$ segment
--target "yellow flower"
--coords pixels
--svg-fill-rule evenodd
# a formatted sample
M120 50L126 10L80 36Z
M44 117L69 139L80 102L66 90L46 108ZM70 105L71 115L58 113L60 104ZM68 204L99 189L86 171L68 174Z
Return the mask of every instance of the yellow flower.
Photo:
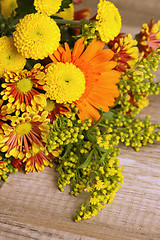
M26 59L19 53L18 53L16 48L14 45L13 39L12 37L8 37L4 36L0 38L0 77L2 77L5 72L12 71L18 71L23 69L26 63Z
M58 48L60 39L60 30L55 21L46 15L44 14L37 13L29 14L27 15L22 19L20 21L16 26L16 30L13 34L14 41L18 51L19 52L24 56L27 58L31 58L36 60L39 59L43 59L53 52L55 50Z
M98 31L102 41L103 41L106 43L107 43L119 34L121 27L121 17L118 10L114 5L114 4L109 2L109 1L104 0L100 0L98 7L96 19L98 20L96 28L97 32Z
M37 11L37 12L41 13L45 13L49 16L50 16L56 13L60 8L62 1L63 0L55 0L57 1L51 0L34 0L34 4L35 8Z
M1 13L5 16L3 17L8 18L13 10L18 7L17 5L17 1L15 0L2 0L0 1L1 5Z
M25 111L29 112L32 111L39 112L37 111L42 111L43 109L46 105L46 99L45 95L41 92L43 89L43 84L45 83L44 79L45 75L41 70L43 70L43 67L38 63L29 71L25 69L23 71L10 73L10 72L4 74L2 88L5 88L4 89L1 93L3 101L4 100L8 100L8 102L7 106L12 109L16 109L16 115L20 115L20 111L24 112Z
M46 83L47 83L46 88L44 85L44 90L46 90L46 94L50 99L55 100L55 98L57 103L71 103L76 100L78 100L85 90L85 78L83 72L73 64L71 63L63 63L62 62L55 64L51 64L47 70Z
M72 51L70 49L67 43L64 44L65 48L61 46L51 55L49 56L53 62L49 64L46 68L47 73L46 76L46 86L44 86L44 90L45 90L48 98L54 100L58 103L74 103L79 110L78 115L81 120L90 119L94 119L98 120L100 116L98 110L98 109L102 108L104 112L109 110L109 106L113 106L115 98L118 97L119 93L117 85L115 84L119 82L120 73L112 68L116 67L116 62L110 61L114 54L110 49L103 49L105 43L101 41L97 41L95 38L84 51L84 39L83 37L77 40Z
M51 0L34 0L34 5L36 10L41 13L45 13L49 16L53 15L53 14L57 13L60 8L62 1L63 0L55 0L57 1Z
M149 102L148 98L146 97L145 97L138 102L137 103L139 109L143 109L143 108L148 106Z
M72 3L68 6L70 7L63 10L65 11L62 11L54 15L60 17L66 20L74 20L74 7Z

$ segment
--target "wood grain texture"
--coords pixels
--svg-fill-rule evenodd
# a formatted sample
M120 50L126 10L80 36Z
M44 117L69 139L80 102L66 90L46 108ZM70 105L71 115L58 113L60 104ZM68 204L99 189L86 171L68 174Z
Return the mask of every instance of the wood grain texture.
M78 198L69 195L69 187L66 187L64 192L60 192L57 187L58 174L54 168L46 168L40 173L30 173L26 175L22 172L10 175L8 182L2 185L0 192L0 240L50 240L54 239L77 240L130 240L160 240L160 143L144 146L138 153L129 147L125 147L121 145L122 149L120 155L121 165L125 167L123 173L125 177L123 186L118 192L113 202L107 206L96 216L89 220L78 222L73 222L73 217L76 210L81 204L85 198L85 194L81 194ZM141 111L140 118L142 118L149 113L153 123L160 122L160 95L150 97L150 105ZM126 25L123 29L127 32L137 33L137 26ZM90 2L97 3L92 0L87 0L83 2L85 7L92 6L95 10L95 3L93 6ZM160 71L156 76L160 79Z

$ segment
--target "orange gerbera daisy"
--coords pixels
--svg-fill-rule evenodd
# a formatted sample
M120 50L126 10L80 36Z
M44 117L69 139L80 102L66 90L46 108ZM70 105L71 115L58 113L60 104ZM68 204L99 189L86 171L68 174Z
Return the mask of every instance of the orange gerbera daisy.
M48 98L54 100L58 103L74 103L78 107L79 111L78 115L81 120L88 119L98 119L100 115L97 109L101 109L106 112L109 111L109 106L113 106L115 98L118 97L119 93L117 85L115 84L119 82L120 73L112 68L116 67L116 62L111 60L114 54L110 49L103 49L105 43L98 41L95 38L84 51L85 44L84 43L84 38L81 38L76 42L74 47L72 53L67 43L65 43L65 49L61 46L49 57L54 61L46 66L46 86L44 86L45 91Z
M43 109L46 105L46 98L44 94L40 93L40 91L44 89L43 88L44 80L43 79L45 76L44 72L40 71L44 68L39 64L36 64L31 70L31 71L26 70L26 69L22 71L14 73L15 72L9 72L4 74L4 84L3 82L2 86L4 89L1 93L3 100L8 100L9 103L6 105L11 108L15 108L17 112L15 113L20 114L20 111L24 112L25 111L42 111Z

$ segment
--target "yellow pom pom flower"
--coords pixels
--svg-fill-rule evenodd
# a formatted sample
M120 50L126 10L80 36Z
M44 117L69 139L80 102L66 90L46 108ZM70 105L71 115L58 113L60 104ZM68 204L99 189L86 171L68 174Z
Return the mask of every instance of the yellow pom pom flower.
M38 12L48 14L46 15L50 16L54 14L57 13L60 8L62 1L63 0L55 0L57 1L53 0L34 0L34 4L35 8Z
M24 56L27 58L31 58L36 60L39 59L43 59L53 52L58 48L60 39L60 30L55 21L46 15L44 14L36 13L34 13L26 15L22 20L21 18L20 22L16 25L16 29L13 35L14 41L18 51L19 52Z
M13 10L18 7L17 2L16 0L2 0L0 1L1 9L1 13L5 16L3 17L8 18Z
M57 103L71 103L76 100L78 100L85 90L85 78L83 72L73 64L71 63L63 63L62 62L55 64L51 64L47 70L48 73L46 79L47 83L46 87L44 86L45 91L46 89L46 94L50 99L55 100L55 98Z
M63 10L65 11L62 11L56 14L55 15L64 19L65 20L74 20L74 7L72 3L68 6L70 7Z
M108 1L104 0L100 0L99 4L98 5L98 9L96 19L98 20L97 23L96 29L99 33L101 40L107 43L119 34L121 27L121 17L118 10L113 3L111 3Z
M21 71L24 67L26 63L26 59L19 53L17 51L16 47L14 46L14 42L12 37L10 37L4 36L0 38L0 77L2 77L5 72L12 71Z

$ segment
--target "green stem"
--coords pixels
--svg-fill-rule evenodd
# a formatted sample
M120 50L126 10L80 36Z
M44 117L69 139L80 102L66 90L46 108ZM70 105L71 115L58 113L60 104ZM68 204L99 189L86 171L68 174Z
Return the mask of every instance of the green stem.
M81 21L75 20L70 20L58 19L54 19L55 22L59 25L72 25L76 26L88 24L92 21L90 21L85 19L79 20Z

